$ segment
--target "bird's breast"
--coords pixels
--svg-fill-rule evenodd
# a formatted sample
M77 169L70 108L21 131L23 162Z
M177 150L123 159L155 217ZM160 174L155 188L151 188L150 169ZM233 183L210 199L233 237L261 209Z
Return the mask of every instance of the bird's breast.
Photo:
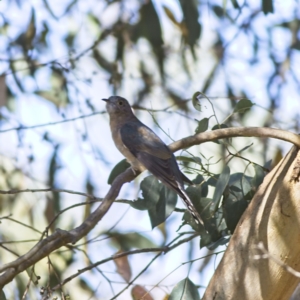
M121 137L120 130L112 130L112 137L115 144L118 150L120 151L135 170L143 171L146 169L144 165L136 158L124 144Z

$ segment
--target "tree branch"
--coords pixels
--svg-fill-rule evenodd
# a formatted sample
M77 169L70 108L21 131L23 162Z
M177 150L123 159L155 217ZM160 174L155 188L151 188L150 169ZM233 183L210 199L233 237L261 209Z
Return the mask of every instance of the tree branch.
M283 130L273 128L261 127L232 127L234 128L218 129L213 131L209 131L197 134L198 135L189 136L180 140L176 141L169 145L169 147L173 152L196 145L206 142L218 140L219 139L237 137L256 137L273 138L289 142L295 145L300 149L300 136L291 132Z

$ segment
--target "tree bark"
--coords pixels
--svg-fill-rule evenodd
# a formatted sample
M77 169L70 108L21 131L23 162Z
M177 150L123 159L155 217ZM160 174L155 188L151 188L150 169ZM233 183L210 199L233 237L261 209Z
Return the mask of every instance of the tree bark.
M246 300L282 300L289 299L299 282L300 278L293 275L272 259L255 258L255 256L263 254L258 249L258 245L261 241L269 254L295 270L300 272L300 184L299 180L300 166L300 151L295 145L281 161L266 177L240 220L230 241L228 247L207 288L202 300L235 300L239 299Z

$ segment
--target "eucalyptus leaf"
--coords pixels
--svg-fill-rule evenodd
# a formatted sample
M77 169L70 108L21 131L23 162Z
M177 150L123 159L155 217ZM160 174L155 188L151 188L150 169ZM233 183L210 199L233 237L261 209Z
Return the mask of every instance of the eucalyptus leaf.
M147 207L152 227L153 228L162 223L167 219L174 210L177 202L177 194L172 190L171 190L159 182L154 176L150 175L144 179L141 183L141 188L143 197Z
M200 100L197 98L202 94L199 92L195 92L192 97L192 103L195 109L201 112L202 110L201 103L200 105Z
M209 119L207 118L203 118L202 120L198 121L198 125L196 129L195 128L195 133L197 134L203 132L205 132L208 128L209 123Z
M216 211L222 196L228 184L230 177L230 168L227 166L225 166L225 167L220 175L216 185L213 197L213 201L212 210L215 211Z
M134 248L142 249L143 248L150 248L157 247L157 245L145 236L135 232L129 233L109 232L107 235L110 237L112 242L117 249L122 249L126 251L127 251Z
M183 41L190 46L190 47L194 60L196 60L196 55L194 49L194 47L200 37L202 28L200 23L199 22L199 14L197 4L197 2L193 0L179 0L184 18L182 23L184 24L186 29L183 35Z
M229 127L225 124L217 124L213 126L211 130L224 129L228 128Z
M187 277L178 283L177 284L173 289L168 299L169 300L185 300L183 299L190 300L200 300L200 298L199 293L197 288L191 280Z
M228 197L228 198L224 200L223 211L224 209L224 217L228 228L233 235L233 233L237 224L239 221L242 215L248 206L248 201L242 198L243 199L238 200L233 197Z
M234 109L234 113L235 112L243 113L247 111L254 105L250 100L246 99L241 99L236 105Z
M194 184L200 185L201 187L201 197L207 197L208 193L208 185L204 178L201 174L198 174L195 179L192 180Z
M6 300L7 299L4 292L3 291L2 289L0 292L0 300Z
M273 160L272 159L268 160L264 165L264 168L270 170L272 165Z
M273 13L274 12L273 3L274 0L262 0L262 8L265 15L269 13Z
M265 176L265 173L262 167L256 164L253 164L253 166L255 170L255 175L252 180L252 185L257 189L261 183L262 183Z
M107 184L112 184L112 183L117 176L122 173L128 168L130 167L130 165L125 158L115 165L115 166L112 170L110 174L107 182L109 183Z
M193 156L189 157L185 156L176 156L176 160L184 162L188 162L195 163L202 165L201 158L199 157Z
M130 202L131 207L132 207L139 210L148 210L149 208L148 202L146 200L139 198L137 200L133 201Z
M241 217L244 212L248 206L249 200L249 196L252 191L251 181L252 177L246 176L242 173L235 173L230 176L229 185L229 193L224 196L223 203L222 207L223 207L224 216L227 226L231 233L233 233L237 224Z
M149 209L149 215L152 227L152 229L154 228L165 221L170 215L174 210L177 202L177 194L172 190L161 184L160 197L156 206L155 209Z
M149 210L150 209L155 210L160 197L160 194L161 186L156 178L152 175L150 175L143 179L143 180L140 185L143 197L148 203Z

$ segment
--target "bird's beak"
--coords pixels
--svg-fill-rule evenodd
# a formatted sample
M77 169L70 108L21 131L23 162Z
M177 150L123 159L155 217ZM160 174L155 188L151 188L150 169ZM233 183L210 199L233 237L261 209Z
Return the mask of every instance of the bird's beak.
M103 101L108 102L108 99L102 99Z

